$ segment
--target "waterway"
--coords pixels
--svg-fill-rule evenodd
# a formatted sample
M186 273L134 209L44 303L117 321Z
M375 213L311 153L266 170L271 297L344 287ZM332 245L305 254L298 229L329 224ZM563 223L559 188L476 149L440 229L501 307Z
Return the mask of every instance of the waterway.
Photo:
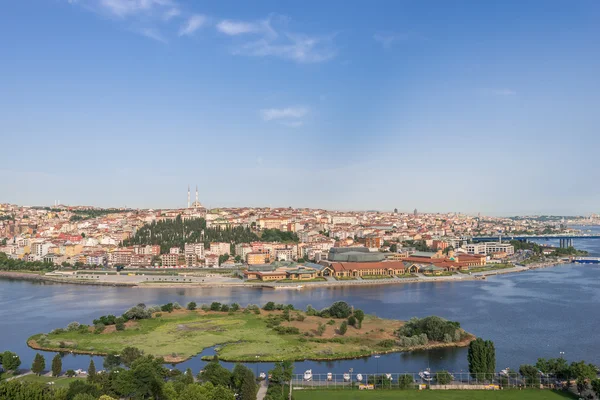
M181 305L193 300L199 304L215 301L241 304L290 303L303 308L310 304L317 309L330 305L334 301L343 300L368 313L387 318L402 319L435 315L460 322L466 330L495 343L498 369L507 367L516 368L523 363L534 363L538 357L558 357L562 351L568 360L584 360L600 365L600 319L597 314L600 303L600 266L567 264L550 268L492 277L484 281L443 282L359 287L336 287L300 290L283 290L244 288L128 288L87 286L7 280L0 280L0 351L9 350L19 353L25 369L31 365L35 351L27 347L26 339L31 335L64 326L73 321L88 323L101 314L120 314L136 303L161 304L178 301ZM383 355L379 359L369 358L331 362L297 362L295 370L299 372L312 368L314 373L342 373L351 368L361 373L418 371L429 366L434 370L446 369L457 372L467 369L467 349L444 349ZM87 369L91 356L66 355L63 360L63 369ZM600 241L582 241L576 246L600 257ZM177 366L198 372L205 363L196 357ZM258 371L270 370L270 363L260 363L250 366ZM97 366L102 366L102 358L94 357ZM209 348L202 354L213 354Z

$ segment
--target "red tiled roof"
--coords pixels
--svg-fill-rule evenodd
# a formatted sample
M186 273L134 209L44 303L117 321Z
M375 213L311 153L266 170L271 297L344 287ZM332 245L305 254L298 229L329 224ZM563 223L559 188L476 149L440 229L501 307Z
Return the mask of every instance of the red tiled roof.
M335 262L331 263L331 267L336 272L358 270L389 269L406 269L406 267L402 261L390 261L388 262Z

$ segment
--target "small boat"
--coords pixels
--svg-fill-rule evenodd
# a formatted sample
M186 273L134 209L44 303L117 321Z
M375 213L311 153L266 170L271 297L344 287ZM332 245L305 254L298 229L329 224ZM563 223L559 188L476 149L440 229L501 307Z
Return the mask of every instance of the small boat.
M429 382L432 380L431 375L429 368L423 371L419 372L419 376L420 376L422 380Z
M264 372L260 372L259 377L262 380L266 379L267 376L266 375Z
M385 376L387 380L392 381L393 379L391 374L387 373L386 372Z
M344 373L343 376L343 380L346 382L350 381L351 378L349 373Z
M506 368L500 371L500 375L507 377L509 377L510 372L510 368L506 367L508 368Z
M332 381L333 377L332 373L330 372L328 373L327 374L327 381Z
M360 382L364 379L363 378L362 374L357 374L356 377L357 381Z
M309 369L304 372L303 379L306 381L311 381L313 377L312 372L313 371Z

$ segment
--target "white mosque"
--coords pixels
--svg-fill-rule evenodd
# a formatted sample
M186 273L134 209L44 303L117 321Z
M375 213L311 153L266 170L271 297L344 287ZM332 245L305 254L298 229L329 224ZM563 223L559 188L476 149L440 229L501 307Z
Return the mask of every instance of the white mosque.
M199 202L198 187L197 185L196 187L195 198L194 202L190 204L190 188L188 184L187 203L187 208L190 209L190 208L195 209L202 209L205 207Z

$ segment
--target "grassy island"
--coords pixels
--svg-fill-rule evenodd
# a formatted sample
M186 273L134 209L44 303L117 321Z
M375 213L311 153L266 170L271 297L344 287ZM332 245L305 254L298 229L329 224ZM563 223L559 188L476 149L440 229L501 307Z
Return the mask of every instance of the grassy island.
M360 310L355 310L344 302L336 302L331 307L318 311L309 306L306 310L297 310L291 305L268 303L261 309L253 304L241 309L237 304L230 305L215 303L197 308L193 302L185 309L175 303L149 308L141 304L130 309L122 317L104 316L96 320L92 326L71 323L67 328L59 328L47 334L34 335L28 339L28 345L34 349L100 355L117 354L127 347L135 347L147 354L165 358L165 362L178 363L196 355L206 348L217 346L216 351L220 359L225 361L330 360L361 357L373 354L442 347L467 346L475 337L462 330L457 322L448 321L438 317L414 318L407 322L385 319L365 314Z

